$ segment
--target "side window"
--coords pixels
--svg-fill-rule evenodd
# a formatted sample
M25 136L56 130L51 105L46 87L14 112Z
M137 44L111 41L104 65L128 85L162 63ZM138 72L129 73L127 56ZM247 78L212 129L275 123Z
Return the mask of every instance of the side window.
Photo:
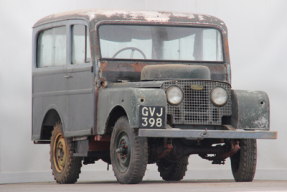
M90 50L89 36L87 28L87 26L83 25L73 25L72 28L72 59L71 57L72 64L81 64L90 62L91 55Z
M37 66L38 68L47 67L57 66L66 64L66 27L64 26L60 26L62 27L57 27L41 31L38 36L37 43Z

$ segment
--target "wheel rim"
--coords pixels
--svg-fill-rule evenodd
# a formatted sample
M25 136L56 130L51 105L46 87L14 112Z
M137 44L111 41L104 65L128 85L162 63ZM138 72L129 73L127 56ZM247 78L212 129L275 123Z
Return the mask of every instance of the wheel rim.
M55 138L55 141L53 147L53 159L55 167L57 171L57 172L61 173L64 169L66 162L66 145L65 140L62 134L63 133L58 133Z
M131 153L130 148L130 143L129 138L126 132L122 130L123 131L118 132L115 142L114 147L116 149L114 152L114 156L117 168L120 172L125 172L128 168L129 166Z

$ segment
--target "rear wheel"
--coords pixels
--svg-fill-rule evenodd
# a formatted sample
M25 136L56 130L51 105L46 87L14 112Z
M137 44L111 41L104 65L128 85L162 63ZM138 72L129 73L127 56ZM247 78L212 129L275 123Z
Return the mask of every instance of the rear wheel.
M111 161L114 173L117 179L120 183L127 184L139 183L142 179L145 173L148 159L148 149L147 138L138 137L134 130L130 126L128 121L126 117L122 117L117 120L112 133L111 141L110 150Z
M79 177L81 166L82 166L81 161L82 159L78 157L72 157L73 151L73 144L72 139L65 138L62 131L62 127L61 124L56 124L52 133L51 139L50 150L50 157L52 173L54 175L54 179L58 182L57 183L63 184L68 183L75 183Z
M236 182L249 182L253 180L255 173L256 169L257 151L257 147L256 140L254 139L243 139L239 141L240 149L239 151L230 157L231 161L231 166L233 175Z
M157 164L159 173L163 180L170 181L180 181L184 177L187 170L188 161L188 157L190 156L185 156L180 159L180 160L173 162L170 161L164 158L158 160Z

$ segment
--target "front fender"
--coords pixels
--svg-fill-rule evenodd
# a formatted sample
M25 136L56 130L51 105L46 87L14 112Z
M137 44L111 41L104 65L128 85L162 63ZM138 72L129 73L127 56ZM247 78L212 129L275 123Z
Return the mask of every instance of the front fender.
M97 118L97 134L104 134L106 131L106 126L109 115L113 108L117 106L121 106L125 111L128 117L129 123L132 128L139 128L139 105L156 106L162 106L167 107L166 95L164 89L152 88L108 88L99 90L98 95Z
M268 96L265 92L261 91L254 91L236 90L232 90L232 110L231 125L238 129L252 129L269 130L270 124L269 100Z

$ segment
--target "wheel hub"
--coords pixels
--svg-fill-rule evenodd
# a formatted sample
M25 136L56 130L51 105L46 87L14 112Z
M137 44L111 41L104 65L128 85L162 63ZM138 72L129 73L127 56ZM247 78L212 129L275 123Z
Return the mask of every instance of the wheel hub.
M65 140L62 134L60 133L56 136L55 141L53 148L53 158L56 170L60 173L62 172L65 166L66 162L66 147Z
M115 145L116 150L115 151L116 163L117 167L120 172L125 172L127 169L129 165L130 161L130 144L129 139L126 133L125 132L121 132L118 134L117 141L118 142L115 142L116 147Z

